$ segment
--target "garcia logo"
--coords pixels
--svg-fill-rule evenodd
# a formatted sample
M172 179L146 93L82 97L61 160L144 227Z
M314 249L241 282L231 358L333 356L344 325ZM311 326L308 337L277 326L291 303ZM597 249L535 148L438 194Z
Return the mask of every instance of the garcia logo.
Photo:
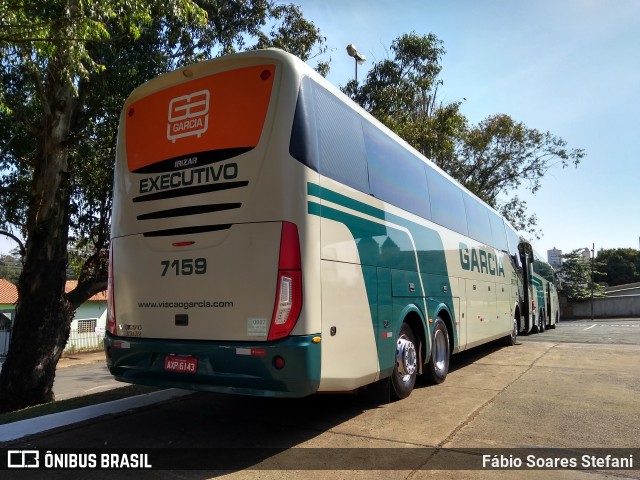
M171 99L169 103L167 131L167 139L175 143L176 139L197 135L198 138L208 130L208 119L210 92L207 89Z
M470 248L464 243L460 241L459 246L460 265L463 269L469 271L476 271L480 273L489 274L495 276L505 276L505 271L500 257L490 251L486 251L480 248Z

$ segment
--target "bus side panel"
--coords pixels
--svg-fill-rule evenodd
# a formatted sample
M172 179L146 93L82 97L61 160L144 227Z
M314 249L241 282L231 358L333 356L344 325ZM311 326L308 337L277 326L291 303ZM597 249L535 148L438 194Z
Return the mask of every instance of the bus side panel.
M498 334L509 328L512 328L513 313L511 305L513 304L512 298L511 285L507 283L500 282L496 284L497 312L497 321L499 326L497 332ZM506 277L510 280L510 274Z
M322 219L322 247L343 259L351 259L353 263L321 260L322 327L321 381L319 391L345 391L352 390L376 381L378 377L379 368L373 321L365 282L376 283L376 269L372 267L363 268L359 263L359 256L356 244L349 230L342 224L330 220ZM371 277L365 280L365 274Z
M461 310L456 319L464 336L461 340L459 352L507 335L511 332L513 308L517 293L511 288L515 277L511 262L507 254L483 243L451 231L441 231L446 250L448 270L451 276L459 278L459 289L453 288L456 281L452 281L452 294L461 298Z

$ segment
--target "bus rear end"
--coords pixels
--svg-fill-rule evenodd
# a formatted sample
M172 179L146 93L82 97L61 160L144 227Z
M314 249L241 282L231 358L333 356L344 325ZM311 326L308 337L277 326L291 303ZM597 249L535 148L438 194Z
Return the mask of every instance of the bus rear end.
M285 154L278 151L278 134L272 126L279 115L289 116L295 107L296 78L286 56L274 51L255 55L240 55L195 65L156 79L136 90L126 102L121 118L114 189L106 345L108 368L118 380L133 383L252 395L299 397L316 392L320 378L319 330L303 311L303 259L308 233L304 212L292 207L281 179Z

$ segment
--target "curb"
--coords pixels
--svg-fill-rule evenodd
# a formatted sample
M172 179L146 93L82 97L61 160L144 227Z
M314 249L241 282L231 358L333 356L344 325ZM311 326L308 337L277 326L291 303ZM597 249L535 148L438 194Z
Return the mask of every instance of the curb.
M83 407L76 409L10 423L0 426L0 442L16 440L27 436L70 425L102 416L121 412L166 401L183 396L193 394L192 390L168 389L120 399L105 403Z

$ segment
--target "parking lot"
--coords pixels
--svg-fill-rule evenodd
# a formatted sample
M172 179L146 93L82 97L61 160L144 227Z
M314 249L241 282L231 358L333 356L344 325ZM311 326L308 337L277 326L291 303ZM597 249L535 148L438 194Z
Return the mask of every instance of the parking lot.
M522 341L548 341L564 343L569 342L579 343L604 344L640 345L640 319L596 319L592 321L588 319L559 322L557 329L549 329L540 335L533 335L522 337Z
M419 385L408 399L384 405L369 405L353 395L319 395L297 400L276 400L197 393L173 402L101 420L19 442L15 446L34 448L181 448L178 462L184 470L147 472L149 478L210 478L220 476L235 478L382 478L386 479L459 478L551 478L564 479L639 478L640 405L640 320L562 322L555 330L524 337L513 347L486 346L453 357L450 376L439 386ZM478 460L485 452L517 457L533 448L559 448L578 453L597 446L603 455L636 454L635 470L583 470L572 468L556 470L499 470L477 468ZM220 471L186 469L202 464L202 455L219 456L224 447L244 450L252 448L239 465ZM87 471L47 472L47 478L87 478ZM142 478L141 472L130 472L134 478ZM100 475L111 476L113 472L102 471ZM306 457L301 449L312 449ZM176 455L172 449L163 455ZM474 469L467 471L470 459Z

